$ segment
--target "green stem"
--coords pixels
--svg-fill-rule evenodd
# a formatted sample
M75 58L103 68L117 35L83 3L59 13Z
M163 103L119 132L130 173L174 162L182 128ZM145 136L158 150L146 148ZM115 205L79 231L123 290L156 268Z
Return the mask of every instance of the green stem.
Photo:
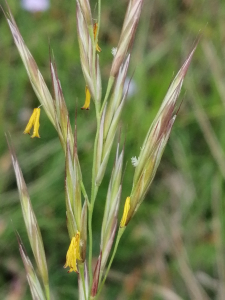
M111 76L109 79L106 92L104 100L101 108L100 115L102 115L104 108L109 96L111 90L114 82L115 78Z
M91 287L93 279L92 270L92 218L93 210L92 205L89 206L88 223L89 239L89 250L88 265L88 269L89 277L90 287Z
M89 238L89 259L88 263L89 269L89 274L90 290L91 288L93 279L92 268L92 248L93 244L92 229L92 220L94 204L98 190L98 188L96 185L94 189L92 186L92 193L91 202L89 206L88 224Z
M113 252L109 263L103 280L101 281L100 286L98 290L98 292L94 299L97 300L97 299L99 296L104 285L105 281L107 277L113 261L118 248L119 242L126 228L127 227L122 227L124 228L119 228L119 229L116 240Z
M44 286L45 290L45 292L47 300L50 300L50 293L49 284L45 284Z
M87 196L86 190L84 186L83 182L81 179L80 184L81 190L85 199L87 200L88 206L90 204L89 201L88 194Z
M92 247L93 243L92 230L92 218L94 206L95 201L98 190L98 186L95 185L96 173L96 161L97 149L97 145L100 127L100 118L99 109L97 105L96 106L96 111L97 125L97 129L94 146L93 162L92 173L92 182L91 197L91 201L88 206L88 212L89 212L88 217L88 221L89 241L89 257L88 262L89 270L89 274L90 288L92 285L93 278L92 269Z

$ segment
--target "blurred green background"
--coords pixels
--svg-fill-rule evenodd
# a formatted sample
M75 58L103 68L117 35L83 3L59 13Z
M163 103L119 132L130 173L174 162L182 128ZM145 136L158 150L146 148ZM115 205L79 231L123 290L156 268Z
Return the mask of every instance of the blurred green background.
M138 212L128 227L120 245L101 299L141 299L169 300L188 299L225 299L224 195L225 163L225 83L225 47L225 2L218 0L145 1L133 49L129 71L136 89L127 101L121 123L125 138L125 167L123 184L122 203L129 194L134 170L130 161L132 156L137 156L147 131L173 78L199 35L201 39L186 77L180 98L183 102L154 182ZM49 269L51 289L54 299L77 299L77 274L67 274L63 267L68 246L68 237L66 225L64 186L64 155L53 127L42 110L40 124L41 139L32 139L22 133L33 109L39 103L32 89L2 11L0 17L0 191L0 299L15 300L31 298L15 235L15 229L20 234L29 256L33 260L22 216L16 184L4 133L10 133L29 191L32 203L43 235ZM49 55L49 43L53 49L59 76L73 125L77 106L78 147L84 180L89 191L92 165L92 152L96 125L93 102L89 111L78 110L83 105L85 84L80 67L78 43L76 36L75 1L52 0L50 9L42 13L31 13L22 9L19 1L7 0L24 39L35 59L47 83L50 88ZM102 21L98 43L102 49L100 57L104 91L112 60L111 49L117 44L127 5L126 0L116 1L104 0L102 4ZM111 155L105 178L99 192L94 213L94 256L98 257L101 225L105 198L115 155L115 148ZM91 1L95 18L97 14L96 1Z

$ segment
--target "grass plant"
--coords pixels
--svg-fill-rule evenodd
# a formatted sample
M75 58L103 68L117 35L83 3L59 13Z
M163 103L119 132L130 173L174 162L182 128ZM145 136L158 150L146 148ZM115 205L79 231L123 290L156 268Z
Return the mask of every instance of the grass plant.
M119 130L119 126L129 109L129 103L125 102L127 91L124 92L124 84L129 64L132 59L129 54L141 8L141 1L130 1L119 42L109 73L108 86L100 74L101 53L97 53L98 45L105 51L98 36L102 29L101 12L98 5L98 31L94 35L92 11L87 2L77 3L77 23L81 62L86 88L86 97L89 90L91 97L91 109L96 111L96 126L83 119L90 132L85 134L95 136L93 151L89 151L89 156L93 153L92 175L87 180L83 174L80 149L83 137L79 137L80 111L75 118L72 118L62 93L63 84L59 81L53 54L50 62L53 92L49 92L43 78L22 38L10 10L6 16L32 85L42 107L40 109L45 112L57 133L64 153L58 160L62 173L65 165L65 181L66 201L64 219L67 224L69 236L65 248L69 248L70 241L76 256L66 262L71 271L76 271L80 274L65 274L64 276L78 276L78 289L74 291L79 295L79 299L100 299L103 285L108 275L115 281L125 278L125 274L109 272L119 245L132 223L134 215L140 206L139 212L143 214L141 203L146 195L154 177L180 106L177 102L181 87L194 51L191 51L172 83L152 124L148 122L144 143L140 141L141 151L133 161L133 177L128 186L126 179L127 170L124 174L123 160L131 139L121 147L121 142L117 143L116 156L112 165L112 154L115 137ZM190 202L191 196L187 192L183 210L176 212L177 207L171 199L171 218L166 210L152 216L154 222L154 248L159 250L158 262L165 267L164 254L171 250L180 271L180 277L184 282L190 299L210 299L204 288L205 279L204 274L195 274L191 267L182 238L181 222L187 222L187 227L193 228L193 222L187 216L194 208ZM24 219L32 251L38 270L37 274L29 258L32 254L27 255L19 235L19 247L33 298L48 299L55 297L54 284L49 284L46 260L50 255L44 251L42 239L26 186L14 150L9 137L9 143L19 190ZM178 295L170 289L153 284L148 288L143 280L141 287L143 297L152 293L161 299L180 299ZM178 148L180 156L174 155L175 161L182 169L187 170L184 157L188 158L190 154L183 149L182 139L173 135L171 140L174 152ZM193 196L197 194L193 174L187 172L184 177ZM100 230L96 231L101 221L96 222L95 215L99 213L99 197L102 201L100 208L105 204L105 209ZM224 158L219 153L220 143L208 143L218 151L211 150L217 163ZM153 193L165 198L164 192L153 185ZM218 258L221 263L221 244L219 239L217 243ZM220 186L215 183L214 196L218 198ZM173 184L172 179L176 180L176 174L172 174L165 184ZM168 270L164 269L161 279L165 284ZM131 272L130 283L139 276ZM222 233L220 227L214 227L219 237ZM219 214L218 206L213 206L215 216ZM99 248L94 241L101 234ZM133 295L127 291L129 299L136 298L134 290ZM187 85L188 94L195 90ZM122 186L126 193L121 200ZM171 273L175 272L176 266L171 265ZM211 131L202 125L202 129L207 133ZM222 263L219 277L223 278ZM98 258L93 260L93 251ZM142 235L144 225L140 223ZM148 229L147 233L151 236L152 231ZM211 140L206 133L206 141ZM181 294L186 294L181 287ZM162 245L162 239L167 245ZM83 107L88 108L87 102ZM87 164L90 173L90 164ZM222 295L222 286L219 293ZM176 199L177 195L170 198ZM49 274L51 279L52 269Z

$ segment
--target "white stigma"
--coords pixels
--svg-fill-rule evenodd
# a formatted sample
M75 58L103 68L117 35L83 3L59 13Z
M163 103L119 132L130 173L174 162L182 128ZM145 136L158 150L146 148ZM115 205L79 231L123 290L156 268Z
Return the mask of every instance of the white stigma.
M138 158L136 156L131 158L131 162L134 167L137 167L138 163Z
M117 48L115 47L113 47L111 51L112 55L115 56L117 51Z

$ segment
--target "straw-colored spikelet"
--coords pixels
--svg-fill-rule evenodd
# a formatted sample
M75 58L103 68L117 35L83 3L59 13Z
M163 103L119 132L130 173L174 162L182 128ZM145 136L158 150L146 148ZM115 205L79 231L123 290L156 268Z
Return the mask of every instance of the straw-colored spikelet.
M53 54L50 60L50 66L52 82L53 89L54 95L54 100L55 114L56 128L59 135L59 137L65 151L67 142L69 141L70 148L72 149L74 142L73 135L69 119L69 115L66 104L64 98L61 85L57 73L56 65L53 56Z
M58 133L61 143L65 152L66 148L67 132L70 140L70 146L74 145L73 144L73 139L71 127L68 123L68 113L67 109L62 92L62 89L57 75L56 68L54 61L51 61L51 71L53 87L55 99L53 99L46 84L40 71L39 70L35 61L29 50L25 44L10 10L8 6L8 14L6 15L9 26L13 36L14 40L19 52L25 67L34 91L46 113L52 123L56 129Z
M25 182L17 158L8 138L7 139L9 148L15 173L19 192L21 207L22 207L23 217L25 224L29 240L36 263L41 277L46 291L49 291L49 284L47 264L45 254L41 233L38 225L36 217L34 213Z
M34 59L26 45L20 33L15 21L8 6L7 20L15 42L22 60L26 69L28 75L32 86L38 98L50 120L56 128L55 116L54 118L55 113L53 101L52 97L40 72Z
M79 5L81 9L83 15L86 23L88 27L92 27L93 25L92 19L92 15L89 1L87 0L77 0L77 5Z
M81 212L82 208L81 195L80 185L79 170L77 163L77 157L73 155L74 154L70 152L69 144L67 148L66 159L66 165L65 186L66 191L67 207L67 211L71 211L72 214L74 218L74 224L75 222L74 230L76 231L80 231L81 227ZM72 232L72 236L74 236L74 232Z
M175 108L177 99L179 95L183 82L196 47L195 46L189 55L173 81L170 86L167 93L155 118L148 132L144 142L141 148L140 154L138 159L133 180L133 185L130 197L131 198L131 202L126 223L127 224L134 214L142 201L148 189L151 184L154 177L162 156L164 150L168 140L173 125L177 114L176 108Z
M66 169L65 180L66 200L66 204L67 224L69 233L71 240L75 236L77 231L79 231L81 240L82 241L81 245L81 256L80 260L83 261L85 260L86 251L87 235L87 200L86 198L82 209L81 190L81 183L82 179L78 157L77 152L77 146L76 135L74 141L74 145L72 154L69 145L69 140L67 140L66 159L66 164L65 171Z
M87 224L88 202L87 196L85 196L85 200L82 206L81 191L81 187L82 177L78 158L77 149L76 126L75 129L74 145L71 152L70 150L69 139L67 139L66 158L66 164L65 171L66 169L65 179L66 201L66 205L67 225L69 234L71 241L71 246L67 254L65 267L70 267L70 271L80 272L81 269L84 277L85 286L84 286L80 276L78 277L79 299L87 299L87 295L89 290L89 283L86 262L87 229ZM76 250L79 245L79 253L77 252L75 258L73 255L74 239L77 235L79 232L79 241L76 242Z
M102 114L98 139L97 155L96 166L96 185L100 185L100 184L105 173L106 168L116 132L117 131L119 122L124 105L128 89L123 93L124 88L124 84L129 64L130 58L129 54L125 61L121 66L114 86L113 92L110 99L108 104L106 104Z
M118 212L122 188L121 184L121 180L123 161L124 149L119 154L119 145L118 143L116 157L113 170L112 171L111 177L108 189L103 220L102 224L101 237L101 250L102 254L101 273L102 273L106 264L113 242L117 226Z
M97 43L97 31L94 35L94 28L92 24L91 29L89 25L86 21L79 3L77 1L77 25L78 39L80 51L80 55L81 65L85 80L87 86L93 99L93 101L99 103L101 99L101 94L102 90L101 83L101 79L99 63L99 57L96 53Z
M23 262L26 272L27 280L30 287L31 294L33 299L45 300L46 298L42 289L41 285L35 272L31 262L28 256L27 255L21 240L18 234L17 233L17 238L19 245L19 249Z
M104 127L104 140L107 140L107 144L109 144L110 140L114 131L111 129L114 123L118 124L118 120L114 120L120 115L120 113L123 107L125 98L124 97L124 85L130 61L130 55L128 55L124 62L120 67L119 72L117 76L112 95L111 95L106 112Z
M123 61L126 56L128 51L131 47L133 42L136 30L138 24L142 6L143 4L143 0L130 0L128 6L121 33L119 41L115 55L113 61L110 73L110 77L115 77L117 74Z

